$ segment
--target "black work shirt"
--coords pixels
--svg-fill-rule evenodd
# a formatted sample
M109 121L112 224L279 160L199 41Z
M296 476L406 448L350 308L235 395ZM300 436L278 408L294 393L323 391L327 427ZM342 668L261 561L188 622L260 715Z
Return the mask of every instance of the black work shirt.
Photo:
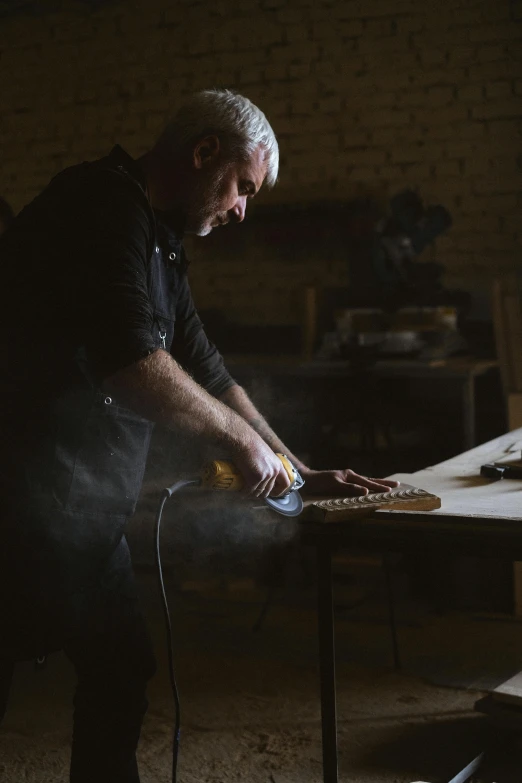
M118 146L105 159L69 168L54 178L46 189L23 210L0 239L0 481L0 587L19 581L33 606L34 591L47 595L51 606L98 578L99 570L117 546L139 495L152 429L151 422L126 407L124 401L103 393L103 379L163 347L215 397L234 384L214 346L207 340L193 303L186 275L186 261L179 233L154 215L146 195L140 167Z
M158 346L153 330L163 328L149 296L148 285L151 263L167 264L171 298L174 302L174 312L167 314L173 322L172 355L207 391L218 398L234 383L214 345L207 339L192 298L186 274L187 263L180 234L152 212L146 194L142 169L117 145L106 159L66 169L20 214L0 239L0 258L4 285L0 313L0 341L4 356L3 398L11 417L30 416L55 394L78 381L78 366L87 367L94 384L153 352Z

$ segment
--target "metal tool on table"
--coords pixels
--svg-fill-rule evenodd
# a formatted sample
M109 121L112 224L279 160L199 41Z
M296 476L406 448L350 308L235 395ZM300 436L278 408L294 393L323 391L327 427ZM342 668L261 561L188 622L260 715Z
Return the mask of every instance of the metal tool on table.
M505 479L522 479L522 464L487 463L481 466L480 471L480 476L494 480Z

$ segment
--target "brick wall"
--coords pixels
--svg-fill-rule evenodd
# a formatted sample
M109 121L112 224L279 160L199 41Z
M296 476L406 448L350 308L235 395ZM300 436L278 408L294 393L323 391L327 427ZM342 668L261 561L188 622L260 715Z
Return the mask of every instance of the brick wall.
M183 95L216 83L243 91L265 110L280 138L282 157L280 184L264 201L276 203L324 199L345 199L368 192L383 202L389 194L406 186L418 187L426 202L446 204L455 218L451 232L437 242L436 257L448 266L447 284L465 286L485 296L492 276L520 267L522 230L522 2L516 0L250 0L241 4L226 0L137 0L133 2L20 2L0 3L1 193L18 209L46 184L50 176L69 163L103 154L117 140L135 155L145 150ZM344 254L326 264L302 250L287 264L260 251L231 260L206 257L204 239L193 249L192 285L201 306L220 306L226 298L231 313L238 321L288 323L298 318L298 288L311 282L341 285L347 280ZM262 277L263 286L253 284L255 275Z

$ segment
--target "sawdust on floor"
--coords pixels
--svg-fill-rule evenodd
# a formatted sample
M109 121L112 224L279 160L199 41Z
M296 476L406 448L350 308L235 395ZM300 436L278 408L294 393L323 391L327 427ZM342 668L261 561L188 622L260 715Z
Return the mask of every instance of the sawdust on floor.
M179 783L320 783L322 776L315 613L312 606L275 606L259 635L252 634L251 625L259 607L249 602L207 600L175 597L176 656L183 711ZM478 753L489 740L488 723L472 709L481 693L475 689L437 686L418 676L391 671L385 621L376 624L363 615L338 622L338 704L341 779L356 783L409 783L420 780L445 783ZM30 663L19 664L8 715L0 733L0 778L6 783L62 783L67 780L74 676L66 659L60 654L50 657L47 669L35 675ZM147 578L145 601L159 659L159 672L150 685L150 708L143 729L139 758L143 783L169 782L173 711L164 651L164 632L153 579ZM448 663L447 644L456 651L466 645L467 629L454 628L452 641L446 628L437 654L437 633L427 621L426 628L413 624L401 629L412 662L411 649L418 648L417 663L440 654L441 670ZM488 783L521 783L515 747L511 758L507 758L503 777L484 779ZM507 628L515 641L521 631L513 624ZM381 662L375 665L376 648L381 650ZM356 651L356 660L345 655L348 649Z

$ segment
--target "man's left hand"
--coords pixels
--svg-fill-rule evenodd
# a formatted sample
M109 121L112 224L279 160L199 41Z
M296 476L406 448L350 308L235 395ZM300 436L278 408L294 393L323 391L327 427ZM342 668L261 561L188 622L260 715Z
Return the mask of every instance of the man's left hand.
M370 478L360 475L349 469L318 471L308 469L299 471L305 482L303 492L310 495L327 495L331 497L342 497L366 495L370 492L387 492L400 485L398 481L376 478Z

